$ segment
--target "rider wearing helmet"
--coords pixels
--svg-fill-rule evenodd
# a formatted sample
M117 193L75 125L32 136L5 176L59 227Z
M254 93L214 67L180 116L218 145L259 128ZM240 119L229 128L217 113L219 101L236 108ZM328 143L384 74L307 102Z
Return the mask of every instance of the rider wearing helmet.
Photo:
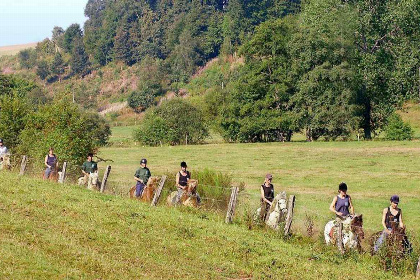
M330 206L330 211L331 211L336 214L337 218L337 220L343 220L347 218L347 217L351 215L349 214L354 215L354 207L353 207L351 198L347 193L347 188L348 190L346 183L343 182L339 184L338 195L334 197L332 202Z
M377 240L374 245L374 252L378 251L381 246L388 235L392 233L392 224L394 223L399 226L397 227L403 228L404 226L402 218L402 213L400 208L398 208L399 200L400 200L398 195L393 195L390 199L390 206L384 209L383 208L382 223L384 229L382 233Z
M175 198L175 203L179 203L179 201L183 193L187 186L188 180L191 179L191 174L187 169L187 163L184 161L180 163L181 170L177 173L176 178L177 195ZM198 193L196 193L198 203L201 203L201 199Z
M140 197L142 193L144 188L148 181L151 176L151 172L150 171L147 167L147 159L143 158L140 162L140 168L136 170L134 177L134 178L136 182L136 197Z

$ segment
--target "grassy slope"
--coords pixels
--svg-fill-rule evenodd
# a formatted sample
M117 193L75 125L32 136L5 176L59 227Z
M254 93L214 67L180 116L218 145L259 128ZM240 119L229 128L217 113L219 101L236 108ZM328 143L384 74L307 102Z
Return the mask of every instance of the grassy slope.
M211 279L252 277L256 279L269 278L284 279L392 279L396 275L381 272L374 260L366 256L352 255L345 258L337 257L335 251L324 248L316 243L310 244L303 242L285 242L268 232L247 230L243 225L225 225L222 219L212 214L164 207L152 208L147 205L119 197L103 195L85 190L75 186L63 186L32 179L20 178L14 174L0 173L0 222L0 278L27 279L63 278L70 279L155 279L162 278ZM404 274L401 279L415 279L409 274ZM343 273L343 266L350 268Z

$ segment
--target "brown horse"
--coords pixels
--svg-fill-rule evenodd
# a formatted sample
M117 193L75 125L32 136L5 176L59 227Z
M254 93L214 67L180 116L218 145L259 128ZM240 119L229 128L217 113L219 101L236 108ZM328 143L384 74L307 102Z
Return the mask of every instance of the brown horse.
M136 199L141 200L147 202L151 202L153 198L155 190L156 190L158 185L159 179L159 177L150 177L140 197L136 197L135 194L136 190L136 186L133 186L130 190L129 192L131 200L132 199Z
M186 188L182 193L178 203L183 205L186 206L197 208L199 204L198 200L197 193L198 180L192 179L188 179ZM178 193L179 192L175 191L168 196L167 201L168 205L173 206L175 205L176 197Z
M401 258L408 253L411 253L412 249L407 237L406 232L405 226L401 228L397 223L391 222L391 234L388 234L382 244L384 247L384 252L386 257L391 260L397 261ZM370 239L371 251L371 255L374 255L376 253L374 249L375 244L377 240L381 235L383 231L380 231L372 235Z

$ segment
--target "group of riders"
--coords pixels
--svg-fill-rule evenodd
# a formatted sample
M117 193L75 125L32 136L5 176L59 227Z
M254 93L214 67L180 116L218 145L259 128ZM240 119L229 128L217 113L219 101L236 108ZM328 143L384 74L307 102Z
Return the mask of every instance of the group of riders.
M374 244L374 252L378 251L381 246L389 235L392 234L393 224L400 228L404 228L401 208L397 208L400 200L398 195L393 195L390 199L390 205L384 209L382 215L382 222L383 230ZM329 208L336 216L335 220L337 224L342 222L347 221L353 217L355 212L351 197L347 193L348 188L346 183L340 183L338 189L338 195L334 197ZM263 183L260 188L261 202L261 214L260 218L264 221L274 199L274 187L272 183L273 175L267 174ZM151 176L151 172L147 166L147 159L143 158L140 162L140 166L136 171L133 178L136 182L136 187L135 196L140 197L148 181ZM177 194L174 202L178 203L181 196L187 186L188 179L191 179L191 174L187 169L187 164L183 161L180 165L181 169L176 175L176 180ZM81 170L85 178L84 183L91 185L94 177L93 174L97 174L98 168L97 162L93 161L93 154L89 153L86 160L82 165ZM57 173L57 168L58 162L55 154L53 148L50 148L44 162L46 167L45 171L43 175L44 179L49 179L52 173ZM0 168L5 156L9 154L7 148L4 144L2 139L0 139ZM197 197L199 204L201 199L197 193Z
M404 226L401 209L398 207L400 200L399 195L393 195L390 199L390 206L383 209L382 222L383 229L379 236L374 243L373 249L376 253L384 243L387 237L393 233L393 227L404 228ZM351 197L347 192L348 188L346 183L343 182L339 184L338 191L338 195L334 196L330 206L329 210L335 214L335 225L338 226L338 224L347 222L349 224L351 220L354 216L355 212ZM273 175L267 173L265 180L260 189L261 195L261 209L266 211L261 211L261 219L265 220L268 210L271 206L274 199L274 188L272 182ZM406 246L411 246L406 239Z

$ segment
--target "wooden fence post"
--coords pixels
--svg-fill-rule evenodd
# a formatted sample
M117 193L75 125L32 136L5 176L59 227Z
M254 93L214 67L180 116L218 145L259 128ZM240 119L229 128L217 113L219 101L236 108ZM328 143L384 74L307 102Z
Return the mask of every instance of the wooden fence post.
M337 244L339 250L341 254L344 254L343 239L343 224L344 223L340 222L338 227L338 231Z
M237 187L232 187L232 191L229 203L226 217L225 222L228 223L232 223L233 218L235 210L237 200L237 196L239 191L239 188Z
M290 194L287 209L288 209L286 218L284 232L284 236L289 235L291 226L293 219L294 210L295 200L295 196Z
M67 162L64 162L63 165L62 171L58 180L59 183L63 184L65 179L66 173Z
M163 175L161 178L159 185L156 191L152 201L151 204L151 206L156 206L156 205L158 202L161 195L162 190L167 177L166 175Z
M24 175L24 172L25 174L28 159L26 155L25 154L22 158L21 166L19 175Z
M106 168L103 179L101 185L100 192L103 193L105 189L109 175L111 170L111 166L109 164Z
M419 257L417 266L416 275L416 279L419 279L420 277L420 257Z

